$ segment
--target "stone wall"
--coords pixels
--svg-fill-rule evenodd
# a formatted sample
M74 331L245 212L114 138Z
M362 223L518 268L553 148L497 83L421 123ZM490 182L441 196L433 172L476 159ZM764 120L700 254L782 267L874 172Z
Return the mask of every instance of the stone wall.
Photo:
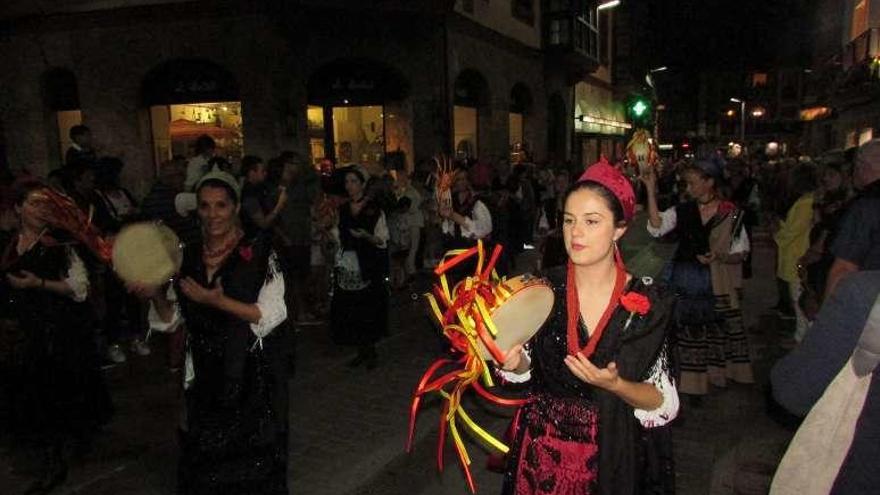
M502 37L463 18L451 19L448 25L448 52L449 93L452 94L456 77L464 70L471 69L481 74L488 84L489 98L487 108L481 108L478 133L478 156L483 157L507 157L509 153L509 134L508 117L511 99L511 90L517 82L523 84L531 94L532 104L524 116L524 141L528 143L533 157L540 159L546 157L547 93L545 86L543 58L539 52ZM450 108L453 103L450 98Z
M60 165L57 149L57 132L41 95L40 78L49 69L59 67L69 69L77 78L83 123L92 129L100 154L120 157L126 164L122 180L137 193L143 193L154 177L152 142L149 110L142 102L141 87L144 77L151 69L168 60L195 57L208 59L230 71L237 80L242 104L246 152L266 156L275 154L282 149L304 149L305 115L302 111L296 129L290 130L283 110L304 107L304 96L301 87L290 82L300 79L296 65L288 63L287 43L267 18L259 15L200 17L193 15L177 17L158 11L132 19L119 12L71 17L60 23L56 17L37 24L19 27L3 44L3 52L10 55L0 58L0 85L6 90L0 100L0 114L6 134L8 158L13 169L24 167L41 176Z
M546 75L542 53L455 14L400 13L293 8L280 17L257 11L200 11L192 3L166 6L29 19L12 24L0 41L0 120L10 167L44 175L61 164L56 122L43 96L40 81L47 71L60 67L71 71L76 78L83 122L92 129L100 154L120 157L126 164L122 182L137 194L144 194L155 175L149 109L143 101L142 86L146 74L166 61L185 58L204 58L224 68L236 79L242 105L245 153L269 157L289 148L308 156L307 87L309 76L324 64L349 56L378 61L402 73L410 89L404 101L392 103L412 121L413 163L451 149L452 92L455 78L463 69L474 69L486 79L491 95L480 126L480 157L508 157L508 116L512 88L519 82L529 89L532 103L524 118L524 137L535 159L547 157L548 94L559 94L565 99L567 116L571 114L571 87L561 79ZM570 122L566 122L566 153L570 148Z

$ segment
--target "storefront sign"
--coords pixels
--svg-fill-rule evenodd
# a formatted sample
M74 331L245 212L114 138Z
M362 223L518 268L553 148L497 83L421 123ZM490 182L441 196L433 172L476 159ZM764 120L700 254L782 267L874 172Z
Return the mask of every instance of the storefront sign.
M315 105L351 106L380 105L389 101L396 101L404 98L408 87L403 77L394 70L377 62L359 59L341 59L325 65L316 70L310 78L308 84L308 103Z
M240 100L237 84L231 73L222 67L207 60L201 59L178 59L164 63L147 74L143 83L143 98L146 106L191 103L199 103L223 101L236 101Z

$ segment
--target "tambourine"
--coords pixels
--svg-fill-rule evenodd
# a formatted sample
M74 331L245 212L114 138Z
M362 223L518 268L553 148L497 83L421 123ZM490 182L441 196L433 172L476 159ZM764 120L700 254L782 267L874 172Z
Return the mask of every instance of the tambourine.
M495 345L504 353L514 346L526 342L537 333L549 316L552 310L554 302L554 293L548 282L544 279L525 274L506 280L500 284L499 289L509 295L499 306L492 310L490 314L498 333L495 337ZM491 354L480 341L480 352L482 357L487 360L493 359Z
M112 254L113 269L123 281L149 286L159 286L166 282L180 270L183 257L183 250L181 242L173 230L163 224L154 222L139 222L124 227L114 239Z

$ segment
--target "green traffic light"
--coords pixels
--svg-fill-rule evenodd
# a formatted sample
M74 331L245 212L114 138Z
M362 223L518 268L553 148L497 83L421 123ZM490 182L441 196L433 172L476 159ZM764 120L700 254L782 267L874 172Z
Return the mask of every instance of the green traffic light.
M636 117L641 117L648 109L648 107L643 100L639 100L633 105L632 110Z

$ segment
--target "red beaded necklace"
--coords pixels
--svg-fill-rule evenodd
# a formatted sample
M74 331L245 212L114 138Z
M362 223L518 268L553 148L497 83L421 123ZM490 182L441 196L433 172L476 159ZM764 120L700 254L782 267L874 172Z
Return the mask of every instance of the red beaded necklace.
M578 324L580 316L579 305L574 266L569 259L567 270L566 301L567 309L567 347L569 355L574 355L579 352L588 358L593 354L605 330L612 315L618 306L626 283L626 270L618 249L616 247L614 252L616 271L615 285L608 304L596 327L592 332L585 347L580 349L578 335Z

